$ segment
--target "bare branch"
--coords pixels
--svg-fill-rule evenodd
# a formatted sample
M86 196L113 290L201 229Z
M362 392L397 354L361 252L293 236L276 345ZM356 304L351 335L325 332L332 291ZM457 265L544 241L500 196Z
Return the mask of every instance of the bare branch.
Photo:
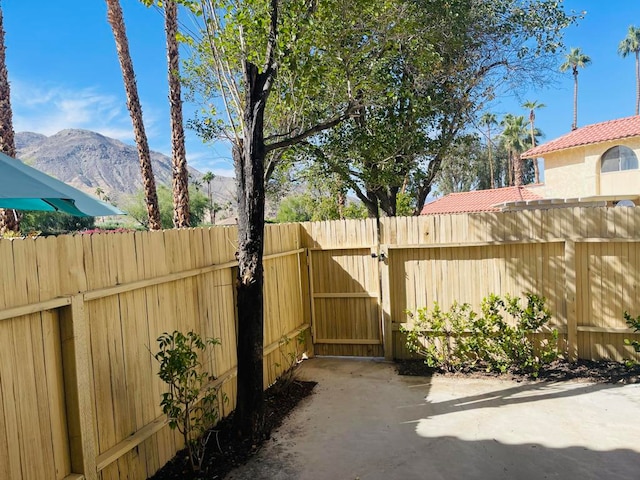
M284 148L294 145L318 133L338 125L346 119L356 116L356 112L361 107L358 105L350 104L345 110L344 112L324 122L319 123L298 134L277 142L265 145L266 152Z

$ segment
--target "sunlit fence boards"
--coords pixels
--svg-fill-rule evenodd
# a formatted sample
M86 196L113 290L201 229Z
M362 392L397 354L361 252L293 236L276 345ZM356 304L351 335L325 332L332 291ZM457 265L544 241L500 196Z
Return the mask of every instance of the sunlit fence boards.
M164 332L195 330L204 336L219 338L222 342L204 362L208 371L216 376L230 402L221 405L227 415L235 405L236 329L235 289L237 236L235 228L213 228L0 241L1 286L0 295L0 479L55 479L76 478L145 479L172 458L182 446L181 437L167 427L159 405L164 386L157 376L157 364L151 355L157 350L156 338ZM306 272L306 259L297 225L267 227L265 253L265 387L276 380L296 342L295 338L308 329L303 300L302 277ZM280 339L293 337L289 345L282 347Z
M236 303L235 299L237 232L233 226L212 228L114 234L83 235L0 241L0 479L144 479L168 461L182 445L180 437L168 428L159 404L163 390L152 355L156 350L156 339L162 332L197 330L201 335L220 338L222 343L204 363L230 400L221 407L226 415L233 409L236 395ZM407 312L438 302L445 309L455 301L477 307L487 293L520 295L528 291L545 296L553 315L552 326L558 329L570 358L613 359L638 358L623 339L636 338L623 322L624 311L640 316L640 208L562 208L518 212L340 221L266 226L265 235L265 363L265 388L277 378L296 347L298 334L313 336L316 354L406 357L400 325L411 323Z
M468 303L479 310L481 300L490 293L520 296L529 292L544 296L553 315L550 327L558 329L563 346L571 358L606 359L622 360L637 357L632 349L623 343L625 338L636 338L623 321L624 310L636 315L640 314L640 259L640 208L557 208L513 212L390 218L382 218L377 226L374 220L323 222L304 224L303 242L308 249L313 325L317 353L348 355L375 355L377 350L363 349L362 342L367 342L370 330L355 327L375 309L355 308L348 304L356 293L362 306L366 299L376 299L381 321L380 328L386 358L403 358L407 356L399 326L411 324L408 313L422 307L432 307L437 301L441 308L448 309L453 302ZM366 282L362 280L363 272L376 272L379 278ZM377 270L365 256L369 250L378 265ZM328 345L321 342L328 336L333 343Z

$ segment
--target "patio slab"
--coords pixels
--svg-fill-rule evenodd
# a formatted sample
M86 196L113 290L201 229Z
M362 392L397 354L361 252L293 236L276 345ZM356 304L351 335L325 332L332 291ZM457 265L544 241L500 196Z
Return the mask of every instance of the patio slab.
M595 384L582 382L524 383L503 380L442 377L405 377L397 375L394 365L379 360L324 357L306 361L300 371L300 378L318 381L314 394L301 403L255 457L225 478L232 480L302 480L471 479L560 479L567 480L640 479L640 385Z

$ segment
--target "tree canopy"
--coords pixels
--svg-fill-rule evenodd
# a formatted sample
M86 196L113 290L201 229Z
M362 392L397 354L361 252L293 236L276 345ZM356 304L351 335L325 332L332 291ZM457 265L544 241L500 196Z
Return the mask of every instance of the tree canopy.
M356 101L356 114L335 127L309 139L296 152L298 160L320 163L326 172L340 177L345 185L366 205L371 216L377 216L380 209L387 215L396 215L398 195L409 195L413 200L414 214L419 212L432 188L437 174L455 139L462 134L480 109L497 94L500 88L541 82L552 67L554 56L561 46L562 30L577 18L565 13L557 2L539 1L436 1L385 2L380 14L396 19L390 23L373 22L366 26L369 36L380 40L360 63L348 61L335 66L336 75L327 78L322 84L326 93L346 83ZM345 13L339 21L343 24L350 19ZM364 64L364 71L354 68L354 64ZM349 58L342 51L335 56ZM360 21L367 24L365 14ZM382 40L393 40L388 45ZM326 105L321 101L316 108ZM350 55L360 58L358 52Z

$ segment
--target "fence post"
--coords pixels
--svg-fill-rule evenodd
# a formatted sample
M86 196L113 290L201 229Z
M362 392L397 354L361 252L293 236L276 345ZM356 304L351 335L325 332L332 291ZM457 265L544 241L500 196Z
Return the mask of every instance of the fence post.
M394 356L393 347L393 337L391 313L391 303L390 298L391 292L389 274L389 264L390 254L388 245L380 245L379 253L380 297L380 302L382 319L382 327L383 345L385 360L393 360Z
M71 306L61 309L61 334L64 376L70 445L71 467L73 472L83 474L86 480L97 480L97 473L96 460L97 455L96 440L94 430L94 410L91 398L91 385L89 333L88 323L84 311L84 299L82 294L78 294L71 297Z
M567 329L567 345L568 359L575 362L578 358L578 340L576 304L576 246L574 240L567 239L565 242L565 290L566 315Z

